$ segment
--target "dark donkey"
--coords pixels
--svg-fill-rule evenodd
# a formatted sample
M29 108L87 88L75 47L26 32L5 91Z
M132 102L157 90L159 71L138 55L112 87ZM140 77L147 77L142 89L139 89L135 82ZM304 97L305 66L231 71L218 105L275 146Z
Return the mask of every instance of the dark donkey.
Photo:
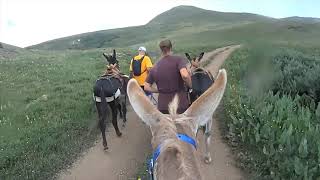
M189 54L185 53L186 56L190 62L190 67L192 74L191 79L192 77L192 91L189 95L190 99L190 103L192 103L198 98L214 83L214 79L211 73L200 67L200 62L203 57L204 53L203 51L198 57L191 58ZM203 128L203 129L205 136L205 146L206 144L205 161L206 163L210 163L212 160L209 148L211 143L211 135L212 121L212 117L209 117L210 119Z
M112 116L112 123L118 137L122 135L118 127L117 119L118 109L120 113L120 116L123 120L123 126L125 126L126 120L126 114L127 110L126 105L127 96L126 92L127 84L129 80L128 76L125 75L119 72L119 63L116 57L116 52L117 51L113 50L113 56L103 53L103 55L106 59L109 64L107 67L107 69L103 75L97 79L93 89L94 94L94 98L99 117L99 121L98 125L101 131L102 135L104 150L108 149L108 147L105 133L106 127L106 119L108 115L107 110L107 104L111 108Z

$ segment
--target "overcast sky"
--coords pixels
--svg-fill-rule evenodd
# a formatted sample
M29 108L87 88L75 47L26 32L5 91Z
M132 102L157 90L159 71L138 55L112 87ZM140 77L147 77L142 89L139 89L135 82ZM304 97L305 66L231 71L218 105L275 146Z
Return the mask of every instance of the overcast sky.
M279 18L293 16L320 17L320 1L316 0L0 0L0 42L6 43L22 47L61 37L92 31L145 24L157 15L173 7L180 5L191 5L210 10L229 12L248 12Z

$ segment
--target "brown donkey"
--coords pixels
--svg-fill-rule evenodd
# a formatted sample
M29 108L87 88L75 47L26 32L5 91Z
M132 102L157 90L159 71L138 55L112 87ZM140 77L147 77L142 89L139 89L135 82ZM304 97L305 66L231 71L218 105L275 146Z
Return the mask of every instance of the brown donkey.
M214 84L205 92L182 114L175 114L178 106L178 98L176 96L169 106L169 115L161 114L145 95L138 84L135 80L130 80L128 84L127 91L131 105L142 121L149 125L152 133L152 146L155 151L153 157L153 178L159 180L198 180L202 179L200 171L199 162L196 151L196 145L194 140L199 126L203 126L209 121L220 102L224 93L227 81L227 72L223 69L221 69ZM188 138L181 139L178 135L182 135Z
M126 117L127 110L126 105L127 94L126 93L127 83L130 78L125 75L119 72L119 62L116 57L116 52L117 51L113 50L113 54L112 56L105 53L103 55L107 60L109 64L104 74L97 79L94 85L93 90L93 96L98 114L98 127L100 128L102 137L104 150L106 150L109 148L107 143L106 136L106 120L109 115L108 111L108 106L110 107L112 116L112 123L118 137L123 136L118 126L117 114L120 113L120 116L123 120L123 128L127 120Z

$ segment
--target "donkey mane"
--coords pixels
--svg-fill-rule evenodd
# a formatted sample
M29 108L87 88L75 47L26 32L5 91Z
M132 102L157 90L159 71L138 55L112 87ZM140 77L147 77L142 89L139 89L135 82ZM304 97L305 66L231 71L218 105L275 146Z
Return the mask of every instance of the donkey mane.
M168 107L169 113L172 117L176 117L177 115L177 111L179 103L179 98L177 94L176 94L173 99L169 104Z

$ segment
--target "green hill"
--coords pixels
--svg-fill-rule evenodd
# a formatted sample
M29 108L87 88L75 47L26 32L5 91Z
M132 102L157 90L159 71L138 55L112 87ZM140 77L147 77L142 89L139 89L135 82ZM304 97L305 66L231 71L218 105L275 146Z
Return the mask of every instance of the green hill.
M139 46L139 44L146 44L150 47L154 47L160 39L166 38L170 38L177 42L186 43L197 43L200 45L206 44L207 41L217 41L221 44L244 43L249 41L253 41L268 37L282 43L295 43L302 39L304 40L304 43L315 43L315 37L320 37L320 19L314 18L292 17L280 19L276 19L259 15L246 13L228 13L206 10L191 6L178 6L157 16L145 25L139 26L115 29L99 31L81 34L49 41L29 47L33 49L54 50L77 49L89 49L111 47L116 47ZM198 41L194 42L195 37Z
M291 17L281 19L283 20L286 20L299 22L303 22L316 23L320 23L320 18L304 17L295 16Z
M245 13L225 13L206 10L190 6L178 6L157 16L147 24L142 26L131 27L93 32L76 35L46 42L29 47L29 48L51 50L78 49L86 49L106 47L120 47L136 45L142 43L153 40L156 41L161 38L178 36L182 34L185 35L212 30L216 30L249 24L257 22L266 22L273 21L274 19L258 15Z
M262 22L254 23L242 26L235 27L218 30L210 30L194 33L188 36L184 36L176 37L177 42L181 43L186 44L194 43L196 39L196 41L201 42L202 45L208 44L212 44L212 42L221 43L253 43L258 41L263 42L270 42L280 44L289 44L312 45L319 44L320 30L320 23L310 23L293 21L283 20L279 20L275 22Z
M229 13L219 12L197 8L192 6L178 6L157 16L145 25L139 26L115 29L99 31L81 34L63 38L50 41L29 47L33 49L54 50L77 49L88 49L112 47L126 47L130 46L135 47L141 44L148 45L149 49L154 48L159 40L165 38L170 38L174 41L188 45L201 45L212 44L210 41L218 42L218 44L224 44L243 43L255 41L260 39L267 40L274 40L279 43L301 43L300 40L307 44L312 43L318 43L315 37L320 37L320 20L316 18L292 17L280 19L276 19L259 15L246 13Z
M192 23L192 25L221 24L226 24L244 22L254 22L259 21L272 20L272 18L267 17L254 14L246 13L226 13L208 10L203 9L191 6L178 6L157 16L148 23L148 25L160 25L158 24L167 25L172 25L184 23Z

